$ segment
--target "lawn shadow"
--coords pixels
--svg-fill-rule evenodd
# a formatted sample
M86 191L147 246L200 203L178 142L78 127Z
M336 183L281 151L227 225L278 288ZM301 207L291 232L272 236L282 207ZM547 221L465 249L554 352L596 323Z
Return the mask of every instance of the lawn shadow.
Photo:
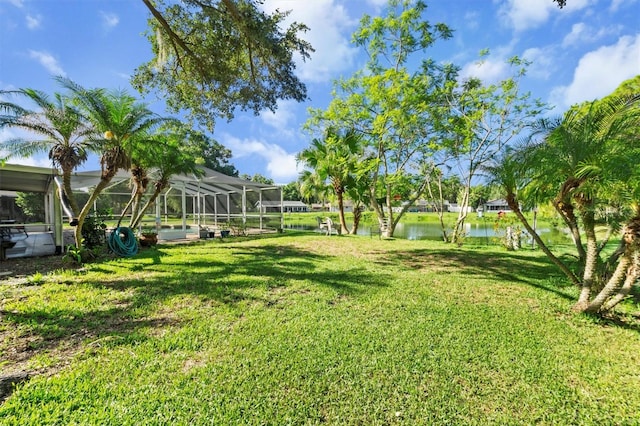
M87 280L86 284L102 289L112 289L122 292L113 307L98 307L92 310L38 307L20 312L0 311L0 317L3 323L27 330L15 338L14 352L2 356L1 360L14 364L27 364L30 359L43 352L51 351L71 357L93 341L108 341L110 346L142 342L149 338L149 329L181 325L184 320L165 309L157 309L166 300L182 296L196 296L202 303L215 309L215 305L237 306L241 303L257 303L269 308L275 305L275 294L283 298L281 289L293 281L309 282L309 292L314 288L334 290L338 299L355 296L386 285L387 275L356 268L345 270L331 267L334 260L331 256L321 255L312 251L281 245L275 242L258 246L230 245L231 261L218 259L214 256L204 261L199 254L192 259L185 255L180 262L167 254L165 247L143 250L137 256L116 263L117 272L101 263L92 264L89 270L81 273L103 272L109 279ZM203 244L202 250L211 250Z
M392 251L384 253L379 261L383 264L395 263L404 265L413 269L427 268L432 271L439 271L443 273L454 272L465 275L480 276L506 282L518 282L553 293L566 300L573 300L573 296L569 293L562 290L562 287L552 287L542 283L553 277L563 277L556 268L544 258L522 255L512 252L499 253L483 251L456 249L444 249L440 250L424 249L407 251Z
M439 271L443 273L449 273L454 272L465 275L481 276L498 281L517 282L554 294L561 298L573 302L577 301L575 296L563 289L573 286L559 270L544 256L534 256L513 252L505 252L501 253L460 249L445 249L441 250L423 249L406 251L384 251L376 262L382 265L400 264L413 269L427 268L431 271ZM640 314L626 315L613 312L603 315L593 316L599 319L600 323L640 332ZM562 285L544 284L550 282L551 277ZM633 293L631 297L635 300L639 294Z

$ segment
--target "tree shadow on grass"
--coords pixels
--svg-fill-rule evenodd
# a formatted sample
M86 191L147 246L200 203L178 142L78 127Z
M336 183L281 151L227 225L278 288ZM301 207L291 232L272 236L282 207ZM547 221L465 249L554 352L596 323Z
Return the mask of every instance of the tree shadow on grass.
M276 244L230 248L232 261L219 260L212 256L204 261L199 254L192 259L187 256L168 256L161 248L144 251L134 258L115 263L118 272L99 264L92 265L90 272L103 272L113 279L86 282L93 286L121 291L121 298L116 302L107 302L114 305L89 310L54 307L38 307L18 312L0 311L0 319L11 328L17 326L23 330L19 336L12 336L14 350L0 359L14 365L26 365L29 360L40 353L51 351L70 358L91 342L107 339L112 346L144 341L148 338L147 329L180 326L185 320L164 309L157 310L164 301L182 296L195 296L203 302L203 309L215 309L216 304L234 306L243 303L259 303L267 309L275 305L274 294L278 292L278 297L285 297L280 290L287 287L291 281L311 282L304 291L311 291L315 288L334 290L336 299L356 296L386 285L389 277L382 273L375 274L361 268L340 269L331 267L334 259L314 252Z
M576 302L576 297L564 289L574 287L557 268L543 256L530 256L513 252L497 253L493 252L466 250L442 250L420 249L407 251L386 251L380 254L378 262L383 265L400 264L413 269L427 269L444 273L454 273L476 277L480 276L498 281L522 283L541 290L552 293L565 300ZM634 314L620 314L615 312L602 315L593 315L600 323L640 332L640 315ZM550 284L550 278L555 278L554 282L565 283L556 285ZM631 298L638 297L635 292Z
M180 262L163 260L160 268L155 264L141 263L127 265L119 275L132 275L136 272L145 271L161 272L158 277L151 276L141 279L119 279L97 283L101 286L121 290L135 290L132 302L134 307L154 306L155 302L181 295L194 295L206 300L232 305L245 301L254 302L265 302L264 298L257 296L261 291L284 287L291 281L307 281L313 283L313 287L333 289L338 297L355 296L365 292L374 291L376 287L386 286L389 277L382 273L373 273L363 268L351 268L347 270L330 267L333 263L332 256L326 256L292 247L273 245L256 247L231 247L233 261L219 260L213 257L206 260L187 260Z
M562 290L562 287L553 287L542 284L550 278L561 277L555 266L540 258L512 253L497 254L492 252L457 249L439 250L422 249L407 251L392 251L382 255L379 262L383 264L401 264L413 269L427 269L444 273L454 273L479 277L483 277L508 282L518 282L553 293L566 300L573 300L573 296L569 293Z

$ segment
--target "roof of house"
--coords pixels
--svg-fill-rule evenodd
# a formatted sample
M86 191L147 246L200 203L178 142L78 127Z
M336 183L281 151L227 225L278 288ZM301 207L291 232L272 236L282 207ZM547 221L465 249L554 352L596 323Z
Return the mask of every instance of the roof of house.
M485 205L496 205L505 206L507 205L507 201L504 199L497 199L495 200L491 200L485 203Z
M281 203L285 207L309 207L305 203L301 201L285 200ZM267 201L263 200L262 202L262 206L267 207L278 207L281 205L280 201ZM257 205L261 204L259 200L256 204Z

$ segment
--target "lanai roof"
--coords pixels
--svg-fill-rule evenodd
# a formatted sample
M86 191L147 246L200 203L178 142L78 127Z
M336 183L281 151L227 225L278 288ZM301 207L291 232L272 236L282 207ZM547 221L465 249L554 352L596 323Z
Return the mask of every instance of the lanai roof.
M218 194L241 193L244 187L248 191L255 191L279 188L275 185L263 184L227 175L204 167L200 167L204 174L200 177L193 175L174 175L170 180L171 187L180 190L184 187L186 194ZM53 178L57 173L55 169L11 164L0 165L0 190L31 192L47 192ZM101 171L93 171L77 172L72 175L72 186L74 190L85 191L99 183ZM120 182L130 179L130 173L121 170L112 181L114 185Z
M10 164L0 165L0 190L10 191L33 192L46 193L49 189L54 176L56 175L55 169L22 165Z

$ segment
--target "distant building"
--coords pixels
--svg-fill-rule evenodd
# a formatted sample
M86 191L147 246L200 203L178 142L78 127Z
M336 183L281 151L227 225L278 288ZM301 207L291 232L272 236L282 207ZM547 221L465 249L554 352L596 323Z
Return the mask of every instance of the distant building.
M423 199L419 199L413 205L408 208L408 212L414 212L429 213L438 211L439 207L439 203L432 201L428 201ZM449 202L445 199L442 206L444 211L449 211Z
M456 203L450 203L447 208L447 211L450 212L459 213L462 209L463 208ZM467 214L468 213L470 213L474 212L474 208L470 206L469 205L466 209Z
M486 202L483 206L483 211L486 213L496 213L501 211L504 212L512 212L507 203L505 199L498 199L497 200L493 200Z
M259 200L256 204L256 208L263 213L279 213L282 207L283 213L302 212L308 212L309 208L306 204L301 201L283 201L282 204L278 201L262 201L262 204Z
M325 204L317 203L312 203L311 206L311 211L330 211L331 209L331 203L323 203Z
M354 210L354 205L353 201L349 200L344 200L343 205L343 211L346 213L352 213ZM331 213L332 212L337 213L339 210L338 206L329 204Z

